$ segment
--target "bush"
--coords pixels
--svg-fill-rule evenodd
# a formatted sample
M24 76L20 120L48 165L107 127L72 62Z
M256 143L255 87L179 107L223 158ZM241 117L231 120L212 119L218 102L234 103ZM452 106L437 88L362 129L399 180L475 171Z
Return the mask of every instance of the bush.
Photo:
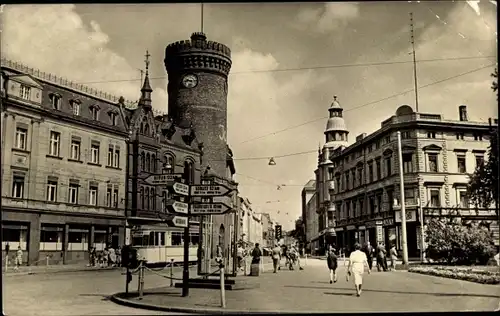
M427 249L427 257L435 261L451 264L469 265L474 264L486 264L495 253L492 234L486 228L475 225L467 226L458 223L440 219L432 219L428 224L426 237Z
M455 279L469 281L477 283L486 284L500 284L500 272L490 271L478 269L471 268L441 267L430 267L420 266L418 267L410 267L408 271L410 272Z

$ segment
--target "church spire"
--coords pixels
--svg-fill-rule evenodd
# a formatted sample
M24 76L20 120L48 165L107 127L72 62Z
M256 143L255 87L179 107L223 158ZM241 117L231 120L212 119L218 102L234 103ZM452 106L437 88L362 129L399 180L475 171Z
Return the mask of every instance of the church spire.
M150 85L149 78L149 63L150 65L149 57L151 56L148 51L146 51L145 60L146 69L145 74L145 78L142 89L141 90L141 98L139 104L141 106L145 108L151 109L151 94L153 90L152 89Z

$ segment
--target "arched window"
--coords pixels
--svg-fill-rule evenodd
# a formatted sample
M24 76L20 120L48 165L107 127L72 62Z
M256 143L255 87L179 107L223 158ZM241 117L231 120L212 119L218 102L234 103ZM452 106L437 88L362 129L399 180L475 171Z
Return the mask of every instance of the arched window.
M151 160L151 172L155 173L156 171L156 156L153 154L152 153Z
M155 203L156 205L155 200L156 202L155 190L156 189L152 188L150 190L150 205L152 210L155 210Z
M141 203L140 208L143 209L144 209L144 187L141 187L140 190L140 199Z
M147 188L145 188L145 200L146 206L145 208L149 210L150 209L150 205L148 204L150 204L149 195L149 189Z
M148 172L150 172L151 168L150 170L150 155L148 152L146 155L146 169L144 169Z
M167 174L169 174L174 173L175 165L174 157L171 155L167 154L165 156L162 173Z
M141 121L140 128L140 132L139 130L140 134L144 134L144 125Z
M167 210L166 207L166 202L167 204L168 198L167 191L163 191L162 194L162 211L164 214Z
M145 154L146 153L142 152L141 153L140 165L141 171L144 171L145 169Z
M144 134L149 136L149 125L146 123L144 126Z
M190 160L186 160L184 163L184 176L183 176L186 181L187 184L193 184L194 182L194 169L193 162Z

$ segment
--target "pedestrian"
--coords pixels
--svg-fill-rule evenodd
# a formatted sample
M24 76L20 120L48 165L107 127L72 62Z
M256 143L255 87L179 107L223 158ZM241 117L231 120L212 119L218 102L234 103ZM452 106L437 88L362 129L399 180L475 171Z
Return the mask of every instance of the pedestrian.
M18 248L16 254L15 261L15 265L14 270L17 271L22 264L23 256L23 252L20 245Z
M381 242L380 242L377 248L376 253L377 269L380 273L381 270L386 271L387 271L386 251L384 244Z
M297 247L297 244L296 244L292 246L293 259L293 263L297 262L297 264L299 268L299 270L303 270L303 266L302 268L300 258L300 253Z
M260 273L260 265L262 253L261 249L259 247L259 243L256 243L254 248L251 253L252 258L251 265L251 271L250 275L254 276L258 276Z
M5 246L5 263L6 271L9 263L9 258L10 246L8 242L7 242Z
M115 252L116 256L116 265L119 267L121 267L121 248L122 247L118 246Z
M364 249L363 249L367 257L368 262L370 270L372 269L373 261L373 257L374 251L373 246L372 248L370 241L366 242Z
M361 245L357 242L354 247L355 250L350 254L348 268L348 275L352 275L354 282L356 291L356 295L359 297L361 295L362 287L362 278L364 271L364 267L368 268L369 275L371 272L369 268L367 258L365 253L361 251Z
M272 250L271 255L272 253L273 267L273 273L277 273L278 268L280 263L281 257L281 247L276 243L275 247Z
M391 267L391 271L396 271L396 263L398 256L395 244L392 244L392 246L390 250Z
M330 283L331 285L334 281L336 284L337 280L337 275L336 270L338 266L338 258L335 252L336 252L335 248L331 245L330 247L327 258L327 264L329 269L330 279Z
M101 267L107 267L108 263L108 259L109 253L107 247L102 251L102 263Z
M92 266L96 266L96 251L95 247L91 247L89 250L89 266L94 267Z
M108 265L112 267L114 267L116 262L116 254L114 248L110 247L108 250L108 254L109 258Z
M241 272L243 269L243 265L242 267L243 261L243 254L244 250L241 244L237 246L237 260L238 268Z

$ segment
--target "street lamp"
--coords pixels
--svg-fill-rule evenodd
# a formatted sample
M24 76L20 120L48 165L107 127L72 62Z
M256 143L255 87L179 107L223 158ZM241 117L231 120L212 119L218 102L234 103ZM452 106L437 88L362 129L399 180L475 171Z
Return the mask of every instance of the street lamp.
M271 157L269 161L268 165L272 166L276 165L276 163L273 157Z

